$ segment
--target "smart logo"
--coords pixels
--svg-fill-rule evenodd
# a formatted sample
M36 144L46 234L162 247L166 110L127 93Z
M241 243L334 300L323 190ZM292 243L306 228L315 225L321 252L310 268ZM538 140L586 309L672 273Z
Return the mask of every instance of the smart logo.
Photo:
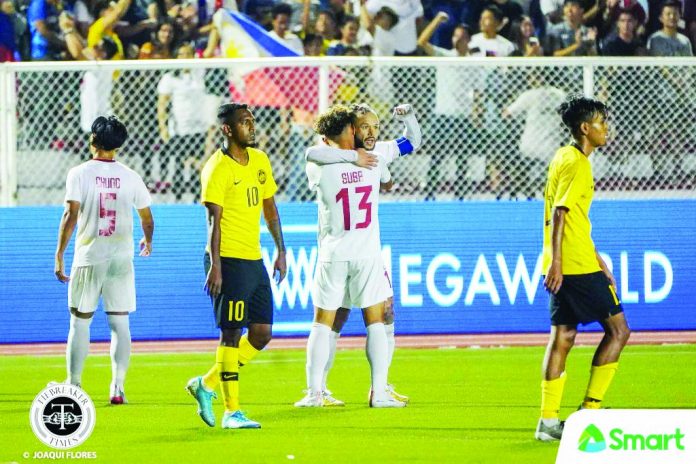
M683 451L685 448L682 441L686 435L681 432L680 428L676 428L675 433L663 434L652 434L646 435L638 433L625 433L621 428L614 428L609 433L610 440L609 449L616 451L643 451L647 450L652 451L659 451L676 450ZM589 424L582 433L578 441L578 450L588 453L594 453L604 451L607 447L604 435L598 427L593 424ZM672 444L675 446L671 449Z
M606 444L604 436L597 426L590 424L586 428L581 435L578 444L578 449L583 452L592 453L603 451L606 447Z

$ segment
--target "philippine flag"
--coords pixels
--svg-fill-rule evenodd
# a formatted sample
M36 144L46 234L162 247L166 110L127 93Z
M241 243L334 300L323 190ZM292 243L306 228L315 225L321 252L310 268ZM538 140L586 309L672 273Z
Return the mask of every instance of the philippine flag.
M293 107L314 112L318 111L319 85L319 72L317 66L300 66L262 67L258 65L232 65L230 71L230 90L233 99L255 106L267 106L279 108L289 108ZM214 14L213 21L220 36L221 57L230 58L250 58L273 57L288 61L299 55L269 33L259 25L243 14L227 9L220 9ZM329 80L330 84L329 94L332 96L343 80L344 73L338 69L330 70Z

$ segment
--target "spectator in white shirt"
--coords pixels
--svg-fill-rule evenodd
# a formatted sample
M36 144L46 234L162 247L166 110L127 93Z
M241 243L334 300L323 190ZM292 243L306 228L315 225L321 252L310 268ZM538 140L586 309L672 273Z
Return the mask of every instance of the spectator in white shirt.
M482 11L479 21L479 28L481 32L473 36L469 45L469 52L474 56L506 57L512 55L515 50L514 44L497 33L502 20L502 13L495 5L487 5Z
M304 55L304 50L302 41L298 36L289 31L290 18L292 14L292 8L290 5L283 3L279 3L272 8L272 29L268 34L281 42L290 49L294 51L299 55Z
M417 51L417 44L418 30L422 27L424 11L420 0L367 0L365 7L369 15L373 17L384 7L388 7L398 15L399 20L395 27L390 31L394 34L395 51L395 55L400 56L408 56L415 55Z

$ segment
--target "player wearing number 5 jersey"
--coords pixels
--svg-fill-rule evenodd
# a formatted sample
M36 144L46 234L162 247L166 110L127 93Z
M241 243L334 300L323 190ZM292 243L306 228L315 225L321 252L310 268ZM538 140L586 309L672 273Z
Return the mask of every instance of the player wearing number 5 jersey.
M217 387L221 387L225 410L222 422L222 428L259 428L260 424L247 418L239 408L239 366L248 362L270 341L273 318L272 292L268 274L263 264L260 242L260 221L262 212L269 231L273 237L279 255L273 265L279 283L286 274L285 250L280 221L274 198L277 189L268 155L255 148L255 118L246 105L233 103L223 105L218 110L218 119L226 142L207 162L201 174L202 199L207 211L209 231L208 245L205 256L206 288L212 300L217 324L220 329L220 343L216 352L216 362L207 374L190 380L185 388L198 402L198 413L205 423L211 427L216 425L211 403ZM242 330L248 326L248 334L242 337Z
M368 169L345 163L320 165L309 161L306 168L310 187L317 195L319 223L318 244L318 260L312 291L315 314L307 345L307 395L294 405L301 407L320 407L325 405L322 389L323 374L329 357L331 332L336 312L347 300L354 306L362 308L367 332L367 354L371 369L372 389L374 393L370 398L370 407L402 407L406 404L393 398L387 393L387 339L384 327L384 303L391 293L382 283L384 268L380 251L380 236L378 216L380 182L390 182L390 176L383 158L378 157L376 169ZM326 143L336 148L355 149L354 113L348 107L336 105L317 119L315 130L324 137Z
M141 256L150 256L154 224L149 206L151 201L147 188L139 175L114 159L117 151L127 139L127 128L114 117L99 117L92 124L90 139L91 160L71 169L68 174L66 184L65 208L60 225L54 271L59 281L69 283L68 300L71 316L67 347L67 383L80 385L82 372L90 341L90 325L101 296L111 330L112 379L110 397L112 405L126 403L124 389L125 376L129 364L130 346L129 314L136 309L133 257L134 252L132 208L137 208L144 236L141 242ZM64 254L76 224L78 229L70 277L64 274Z

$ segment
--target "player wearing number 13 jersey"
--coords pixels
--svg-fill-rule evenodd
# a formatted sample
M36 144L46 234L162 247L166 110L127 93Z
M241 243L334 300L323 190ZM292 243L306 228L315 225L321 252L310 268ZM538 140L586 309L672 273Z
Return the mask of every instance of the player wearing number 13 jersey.
M127 138L127 131L124 125L114 117L99 117L93 122L90 142L91 160L71 169L67 175L65 207L59 231L54 270L59 281L69 283L68 300L71 316L67 347L67 383L79 385L90 339L90 325L101 296L111 329L112 380L110 397L113 404L125 403L124 382L129 363L130 347L129 313L135 311L135 284L133 266L133 207L138 210L144 235L141 244L141 256L150 256L154 224L150 210L151 200L147 189L139 175L114 159L117 149L121 147ZM76 224L78 229L70 278L64 274L63 256Z
M326 405L322 392L323 374L329 358L331 329L338 309L347 297L353 306L362 308L367 332L367 354L371 369L373 395L370 399L370 407L402 407L406 404L393 398L386 392L387 370L387 339L384 327L384 303L392 291L381 283L384 267L381 256L378 214L380 182L389 182L390 178L384 159L379 157L376 169L368 169L345 163L319 165L309 161L306 168L310 187L317 194L319 232L318 237L319 254L312 292L316 312L307 345L307 386L306 397L294 404L299 407L320 407ZM337 105L317 118L315 129L324 139L325 143L336 148L355 149L355 114L345 106Z

